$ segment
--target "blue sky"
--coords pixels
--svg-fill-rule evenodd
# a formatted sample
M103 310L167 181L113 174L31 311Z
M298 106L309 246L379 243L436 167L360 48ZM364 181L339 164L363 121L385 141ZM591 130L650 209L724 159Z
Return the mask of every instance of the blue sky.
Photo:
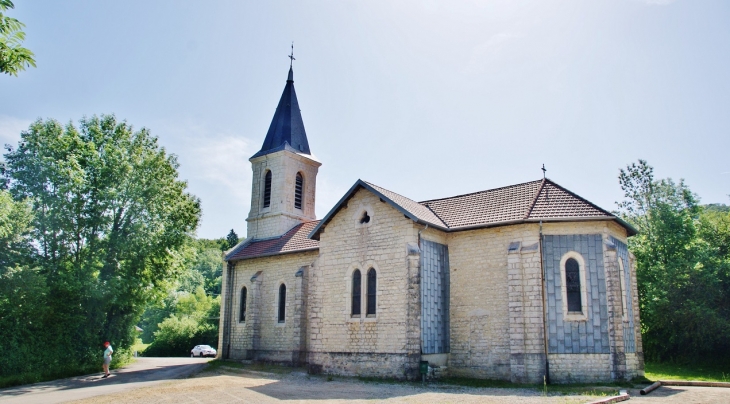
M27 45L36 55L37 66L16 77L0 76L0 143L16 143L22 130L40 116L66 122L95 114L112 113L138 127L148 127L169 152L177 154L190 191L202 199L203 213L199 237L223 237L232 227L243 237L250 203L251 170L248 158L260 148L287 78L289 45L295 41L295 84L312 152L324 163L318 176L317 215L321 218L359 177L417 200L445 197L539 179L543 162L551 179L610 211L623 196L617 181L618 169L642 157L655 167L656 177L683 178L704 203L730 203L730 2L677 0L408 2L372 1L247 2L239 1L18 1L9 14L26 23Z

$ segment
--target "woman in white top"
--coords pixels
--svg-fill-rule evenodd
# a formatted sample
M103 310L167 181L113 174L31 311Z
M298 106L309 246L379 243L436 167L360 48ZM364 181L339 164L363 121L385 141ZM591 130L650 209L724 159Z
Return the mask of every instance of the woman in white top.
M105 348L106 348L103 355L104 362L103 363L103 368L105 375L101 378L105 378L110 376L109 368L110 362L111 364L113 350L109 342L108 341L104 343Z

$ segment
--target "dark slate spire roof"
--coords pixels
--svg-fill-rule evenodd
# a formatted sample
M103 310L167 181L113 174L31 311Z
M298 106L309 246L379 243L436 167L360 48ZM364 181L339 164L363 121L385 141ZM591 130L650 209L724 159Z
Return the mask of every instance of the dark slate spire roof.
M261 150L252 157L253 158L283 150L290 150L294 152L311 155L293 83L293 69L290 67L286 84L265 139Z

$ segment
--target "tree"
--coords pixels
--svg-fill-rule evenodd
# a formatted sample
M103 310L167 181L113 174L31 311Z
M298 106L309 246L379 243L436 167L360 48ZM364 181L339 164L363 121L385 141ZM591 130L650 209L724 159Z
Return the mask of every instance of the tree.
M30 66L36 67L33 53L29 50L21 46L25 38L25 33L21 30L25 25L16 19L4 15L2 12L15 7L11 0L0 0L0 72L16 76L21 71Z
M228 244L228 249L232 248L238 244L239 240L238 236L233 229L231 229L226 238L226 240Z
M636 227L640 234L629 239L629 248L636 257L638 287L641 312L641 324L645 353L650 360L684 360L714 358L730 359L730 344L725 336L730 332L730 258L727 251L730 240L730 217L727 212L704 210L698 203L698 199L682 181L676 183L670 179L655 180L652 167L640 160L620 171L619 180L626 198L619 206L622 217Z
M30 234L35 248L35 261L49 288L46 310L52 313L53 324L44 332L59 341L59 352L51 352L53 345L30 355L41 355L47 366L64 366L70 363L91 363L102 340L110 340L122 352L134 342L134 326L148 302L166 290L164 286L180 272L184 261L183 246L191 239L200 217L200 205L198 199L186 192L187 184L177 178L178 164L175 155L168 155L146 128L135 132L126 122L118 122L112 114L80 120L78 128L71 123L64 126L54 120L38 120L22 133L18 149L9 148L5 155L8 189L16 200L28 200L35 213Z

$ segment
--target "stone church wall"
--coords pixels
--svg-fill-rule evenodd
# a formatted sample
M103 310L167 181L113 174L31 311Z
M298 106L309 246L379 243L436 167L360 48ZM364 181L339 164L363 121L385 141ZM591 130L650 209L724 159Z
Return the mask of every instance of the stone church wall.
M230 359L249 359L299 364L306 360L306 337L308 316L306 302L309 268L318 258L318 250L237 261L233 278L229 280L224 270L223 291L227 291L227 282L233 282ZM277 318L279 287L283 282L286 286L286 310L284 323L279 323ZM244 322L240 322L241 292L243 286L247 287L247 297L246 318ZM224 339L221 334L219 352L225 352ZM221 318L228 316L224 303L221 309Z
M320 163L307 157L288 151L281 151L256 158L251 160L253 173L251 208L247 221L247 237L258 239L279 236L304 220L315 220L315 199L316 177ZM296 173L302 173L304 186L301 210L294 207ZM263 208L264 179L266 173L269 169L272 173L270 207Z
M510 291L518 290L522 298L522 279L511 273L508 267L508 248L511 242L520 241L524 244L538 243L537 227L532 225L517 225L452 233L448 237L449 257L451 268L451 352L448 365L450 374L459 376L510 380L512 372L511 360L514 355L522 356L520 365L524 367L525 343L529 343L525 337L525 323L511 325L511 312L519 309L519 321L523 319L521 303L511 301ZM538 306L536 319L528 319L527 327L539 326L540 311ZM541 341L532 351L538 355L544 351ZM540 285L533 280L528 283L531 288L536 287L538 294ZM516 270L521 274L521 265L512 263Z
M412 378L417 377L420 356L418 260L409 254L408 243L415 245L417 234L411 220L367 190L360 189L329 222L320 237L320 259L310 272L310 369L334 374ZM377 308L375 317L366 317L366 298L362 300L362 313L359 318L352 318L351 311L352 275L357 268L361 271L364 291L369 268L377 270ZM365 213L369 216L369 221L361 223Z

